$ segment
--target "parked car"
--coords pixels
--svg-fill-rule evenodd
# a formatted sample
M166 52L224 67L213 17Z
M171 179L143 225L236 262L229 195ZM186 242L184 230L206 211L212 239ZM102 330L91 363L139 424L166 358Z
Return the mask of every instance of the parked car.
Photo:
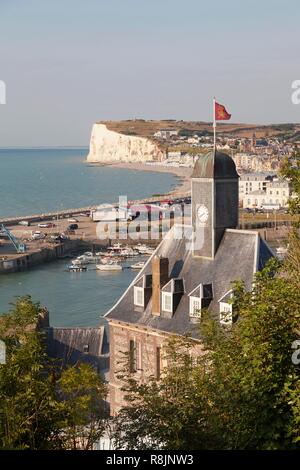
M33 240L37 240L44 239L46 235L43 233L39 231L37 231L33 233L32 238Z
M78 225L77 223L73 223L69 225L68 228L69 231L73 231L77 229L78 229Z
M56 226L54 223L40 223L39 222L38 227L43 228L52 228Z
M75 218L68 218L68 222L72 222L75 223L79 221Z
M19 225L26 226L30 226L31 224L31 222L27 220L22 220L18 222Z
M69 240L69 238L66 234L62 233L60 234L52 235L50 238L55 241L60 241Z

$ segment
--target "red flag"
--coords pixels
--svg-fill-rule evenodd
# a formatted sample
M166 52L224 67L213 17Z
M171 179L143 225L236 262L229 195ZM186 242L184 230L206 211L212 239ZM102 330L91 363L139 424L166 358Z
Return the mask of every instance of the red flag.
M229 114L226 110L224 106L216 102L215 103L215 120L228 120L231 118L231 114Z

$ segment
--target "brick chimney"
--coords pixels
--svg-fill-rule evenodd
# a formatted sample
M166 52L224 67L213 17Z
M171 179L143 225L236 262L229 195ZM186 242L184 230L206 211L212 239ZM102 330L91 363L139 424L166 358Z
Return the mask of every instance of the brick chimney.
M168 258L164 258L159 256L154 256L152 262L152 314L158 316L159 316L161 312L160 291L163 286L169 281L169 262Z

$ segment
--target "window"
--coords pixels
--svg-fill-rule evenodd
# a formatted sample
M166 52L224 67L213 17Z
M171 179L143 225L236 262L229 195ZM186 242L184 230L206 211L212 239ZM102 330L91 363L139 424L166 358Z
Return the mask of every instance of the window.
M162 298L163 310L167 312L172 312L172 294L167 293L163 293Z
M220 312L220 323L225 325L233 323L232 322L232 315L230 307L229 309L224 309L224 310Z
M135 341L136 340L130 340L129 345L129 369L131 373L133 373L140 369L141 365L141 347L140 343Z
M220 323L225 325L233 323L232 322L232 304L224 303L226 302L221 302L220 305Z
M193 317L200 318L201 316L201 299L198 297L190 297L190 316Z
M135 286L134 289L134 305L144 307L144 289L140 287Z
M156 347L156 379L159 380L160 380L161 372L161 349L160 347Z

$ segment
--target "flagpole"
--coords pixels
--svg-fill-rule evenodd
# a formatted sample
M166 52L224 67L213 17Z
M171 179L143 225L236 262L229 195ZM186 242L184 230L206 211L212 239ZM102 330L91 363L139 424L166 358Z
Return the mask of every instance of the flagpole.
M215 106L216 100L214 96L213 101L213 122L214 138L214 145L213 149L215 153L216 151L216 121Z

